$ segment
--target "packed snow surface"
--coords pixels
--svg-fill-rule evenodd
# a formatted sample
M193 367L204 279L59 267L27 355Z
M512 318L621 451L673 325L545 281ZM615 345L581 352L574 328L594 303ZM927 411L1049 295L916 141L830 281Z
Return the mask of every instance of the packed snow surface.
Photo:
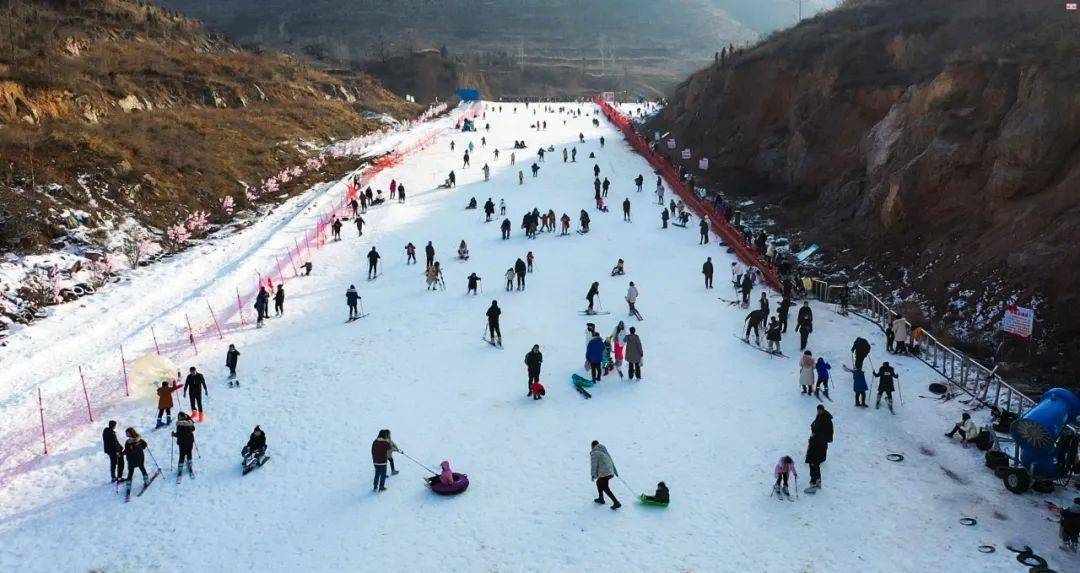
M287 279L285 314L260 328L233 329L186 355L179 367L196 366L207 375L206 422L197 427L196 477L177 485L170 471L127 505L109 482L99 419L51 443L49 455L5 475L0 497L0 570L5 571L892 571L1023 571L1005 545L1016 538L1038 550L1059 571L1079 569L1080 562L1057 549L1057 526L1039 503L1048 497L1061 505L1066 495L1009 494L982 464L982 453L944 438L963 405L920 398L939 376L916 360L885 355L883 335L869 322L817 303L809 349L832 364L835 436L823 468L823 489L790 502L770 497L773 466L783 454L798 462L800 490L810 481L803 459L817 400L798 393L798 337L791 329L781 345L786 357L769 356L736 338L746 312L717 298L736 298L728 283L731 257L716 240L698 246L697 224L661 230L653 173L602 117L594 128L591 103L580 118L519 104L487 104L477 133L458 133L443 119L440 139L372 182L386 191L392 178L407 185L407 201L369 209L362 238L348 221L341 240L312 251L313 275ZM38 412L25 406L38 385L69 388L77 364L99 374L117 370L119 343L126 343L129 362L151 351L148 328L175 343L187 314L204 318L208 301L221 308L293 244L344 191L341 184L314 188L237 235L208 242L23 330L0 355L0 419L32 428ZM633 383L611 374L585 399L570 385L570 374L583 372L586 322L595 322L605 338L620 319L637 328L644 347L643 381ZM896 365L903 398L896 412L852 407L849 348L856 335L873 341L872 363ZM455 497L437 497L424 486L425 470L399 454L386 492L373 493L370 442L385 427L405 453L433 469L444 459L471 478L469 490ZM128 398L102 415L143 431L158 464L170 466L170 431L152 431L156 405L152 398ZM570 214L575 230L581 208L592 217L591 233L525 239L521 215L533 208ZM625 506L616 512L598 504L589 473L589 445L594 438L607 446L622 478L610 484ZM267 432L271 463L241 478L239 452L256 423ZM525 355L534 343L541 345L546 399L526 399ZM485 224L482 210L464 209L470 197L507 201L512 239L500 240L500 217ZM445 271L446 291L425 291L423 248L430 240ZM536 262L524 292L505 292L504 272L531 250ZM491 300L502 306L503 350L480 339ZM641 506L632 497L664 480L673 499L667 509ZM611 181L607 213L597 212L593 203L593 164ZM347 325L344 293L351 283L358 287L367 317ZM238 346L240 388L226 387L225 349ZM607 315L582 316L587 288L595 280ZM623 297L630 280L640 289L641 322L627 316ZM385 269L376 281L366 281L366 253L376 245ZM716 289L705 290L700 266L711 255L716 266ZM468 273L482 276L482 295L465 295ZM537 147L555 146L532 178ZM415 243L420 265L405 265L403 248ZM471 259L459 262L455 252L461 239L470 247ZM626 276L609 276L618 257L626 260ZM563 163L562 148L577 147L577 163ZM475 144L471 168L461 168L467 143ZM622 221L621 202L632 202L633 223ZM436 188L454 169L457 188ZM639 194L632 181L640 172L647 181ZM491 182L483 181L482 164L492 166ZM894 451L906 456L900 464L885 460ZM512 141L525 139L528 150L512 150ZM980 554L978 545L994 545L997 553Z

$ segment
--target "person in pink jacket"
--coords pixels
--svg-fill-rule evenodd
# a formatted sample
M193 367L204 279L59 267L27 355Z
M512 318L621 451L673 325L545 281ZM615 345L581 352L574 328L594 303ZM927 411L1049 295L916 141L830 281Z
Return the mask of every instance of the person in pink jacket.
M774 493L779 493L782 491L784 495L789 495L788 484L789 474L793 475L797 480L797 471L793 459L789 456L783 456L774 468L774 474L776 481L774 485Z
M449 461L445 460L441 463L442 472L439 476L439 480L442 484L449 485L454 483L453 473L451 469Z

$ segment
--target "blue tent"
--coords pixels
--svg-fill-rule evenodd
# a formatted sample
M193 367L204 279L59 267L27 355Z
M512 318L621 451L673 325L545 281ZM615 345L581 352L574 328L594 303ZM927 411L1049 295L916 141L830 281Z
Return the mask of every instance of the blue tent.
M459 98L464 101L480 101L480 93L478 89L472 88L459 88L456 93Z

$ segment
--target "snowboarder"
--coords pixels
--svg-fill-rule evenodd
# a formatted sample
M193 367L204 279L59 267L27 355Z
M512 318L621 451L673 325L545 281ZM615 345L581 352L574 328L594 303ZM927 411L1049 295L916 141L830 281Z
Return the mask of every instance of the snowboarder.
M860 369L856 369L852 371L853 381L853 390L855 394L855 407L869 407L866 403L866 395L868 391L868 386L865 377L864 371Z
M789 310L793 304L789 297L785 295L778 305L778 319L781 324L783 333L787 333L789 320Z
M406 264L416 264L416 248L410 241L405 247L406 260Z
M631 206L629 198L624 198L624 200L622 203L622 208L624 217L624 221L631 222L630 214L630 210Z
M442 273L440 263L436 261L426 269L425 274L427 290L435 290L442 284Z
M528 391L527 396L531 396L535 399L540 399L535 393L535 389L534 384L539 384L541 368L543 357L538 344L534 344L531 350L525 355L524 362L527 367L528 382L527 387Z
M368 279L371 280L375 279L378 275L378 262L381 257L374 245L367 255L369 265L368 268Z
M158 397L156 427L159 428L168 425L172 423L171 410L174 406L173 393L182 387L175 381L171 386L168 381L162 381L160 387L155 391ZM162 423L162 417L163 413L167 417L166 421Z
M477 292L478 285L481 280L482 279L473 272L467 278L467 294L472 293L475 297L478 293Z
M501 224L501 236L503 240L508 240L510 237L511 229L511 225L510 221L507 217Z
M517 280L517 290L525 290L525 278L527 271L526 263L519 257L514 264L514 268Z
M108 455L110 463L110 478L112 483L122 481L124 467L123 446L119 441L116 435L116 430L117 422L114 420L109 420L107 427L102 431L102 436L104 452Z
M800 370L798 378L801 389L801 393L808 395L812 394L814 382L815 364L812 354L809 350L805 350L800 360Z
M894 381L899 376L886 360L873 376L880 379L878 386L875 409L879 409L881 401L883 395L885 395L888 407L890 412L894 413L892 394L895 388Z
M283 289L283 285L279 284L276 291L274 296L275 306L275 316L279 317L283 315L285 296L285 292Z
M853 343L851 350L854 355L854 370L862 370L864 361L871 349L870 343L865 339L861 337L857 337Z
M208 398L208 388L203 375L197 372L195 367L190 367L183 389L185 395L190 394L190 403L193 419L200 422L204 421L202 400L204 390Z
M592 382L599 382L602 375L602 366L605 347L599 333L594 331L592 337L588 342L586 348L586 361L590 368Z
M357 215L355 219L355 225L357 228L359 237L363 237L363 227L366 223L364 219L358 215Z
M702 268L702 273L704 276L705 284L705 288L709 289L713 288L713 283L714 267L712 262L711 257L707 257L707 259Z
M800 350L805 350L809 336L813 329L813 314L808 301L804 301L803 305L799 310L797 317L796 331L800 333Z
M500 346L502 345L501 334L501 330L499 324L501 309L497 306L497 301L493 300L490 307L486 312L488 330L491 342Z
M346 298L349 314L349 319L359 318L359 313L357 309L357 303L361 297L358 295L358 291L354 285L350 285L346 293Z
M175 429L171 435L176 438L176 443L179 450L178 469L177 473L179 477L185 468L185 460L187 469L191 474L192 470L192 453L195 441L194 437L195 425L194 421L184 412L179 412Z
M944 435L951 439L959 431L962 445L966 448L969 442L974 440L976 433L976 428L969 413L963 412L961 421L955 424L952 430Z
M761 329L764 325L766 316L764 312L760 309L756 309L748 314L744 320L745 327L744 341L749 342L750 331L753 331L755 338L755 343L760 346L760 341Z
M709 240L709 221L707 216L703 216L699 224L700 236L699 245L708 244Z
M789 475L793 475L796 480L798 476L794 461L790 456L782 456L774 468L775 485L774 483L774 494L779 495L781 492L785 497L790 497L789 488Z
M624 261L622 258L618 259L616 264L613 268L611 272L611 276L620 276L625 274Z
M333 240L337 241L341 240L340 231L341 233L342 224L340 220L335 216L331 225L332 229L332 234Z
M831 365L821 357L818 357L815 366L817 377L814 393L816 397L820 398L821 389L824 388L824 396L829 400L829 382Z
M595 440L591 443L590 459L591 471L591 479L596 482L598 496L593 502L606 505L605 494L611 498L613 502L611 509L616 510L622 506L611 491L609 483L612 477L618 476L617 469L606 447Z
M599 282L593 282L590 287L585 298L588 302L588 307L586 311L588 313L594 313L594 299L598 298L599 290Z
M371 452L375 473L373 483L373 491L386 491L385 483L387 476L387 471L388 459L390 455L391 447L389 439L385 437L387 433L386 430L380 430L377 437L373 442L371 446Z
M426 261L426 268L430 268L434 262L435 250L433 246L431 241L429 241L425 247Z
M130 495L131 484L136 468L141 472L144 479L144 486L149 486L149 475L144 466L144 452L147 448L147 443L134 428L129 427L124 431L127 438L122 451L128 471L126 479L128 491Z
M639 320L643 320L640 314L636 309L635 304L639 294L634 282L630 281L628 289L626 294L625 299L628 304L628 311L630 315L635 317Z
M625 338L625 346L624 355L625 359L628 364L628 379L632 380L634 379L641 380L641 363L643 359L643 349L641 339L636 333L636 327L629 327L629 333Z

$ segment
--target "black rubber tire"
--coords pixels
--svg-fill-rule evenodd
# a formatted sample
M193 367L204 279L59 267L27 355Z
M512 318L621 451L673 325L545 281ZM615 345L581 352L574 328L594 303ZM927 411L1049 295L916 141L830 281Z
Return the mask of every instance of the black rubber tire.
M1051 481L1043 480L1038 480L1031 485L1031 489L1039 493L1048 494L1053 493L1055 489L1055 485Z
M903 454L895 453L887 454L886 459L893 462L902 462L905 458Z
M989 451L993 446L994 439L990 431L982 431L977 436L975 440L975 444L980 451Z
M936 395L943 395L947 393L948 389L947 385L940 383L931 383L928 388L930 392Z
M985 455L985 465L991 469L996 469L999 467L1007 467L1009 462L1008 455L1003 452L997 451L988 451Z
M959 523L965 526L973 526L977 524L977 519L969 517L964 517L959 520Z
M1000 479L1004 479L1005 477L1011 470L1007 465L1002 467L994 468L993 472L996 478Z
M1029 567L1045 569L1048 563L1040 556L1031 552L1021 552L1016 555L1016 560L1020 563Z
M1022 494L1028 491L1031 485L1031 478L1025 469L1013 469L1002 479L1006 489L1015 494Z
M977 550L982 553L987 554L996 553L996 548L991 545L980 545Z

